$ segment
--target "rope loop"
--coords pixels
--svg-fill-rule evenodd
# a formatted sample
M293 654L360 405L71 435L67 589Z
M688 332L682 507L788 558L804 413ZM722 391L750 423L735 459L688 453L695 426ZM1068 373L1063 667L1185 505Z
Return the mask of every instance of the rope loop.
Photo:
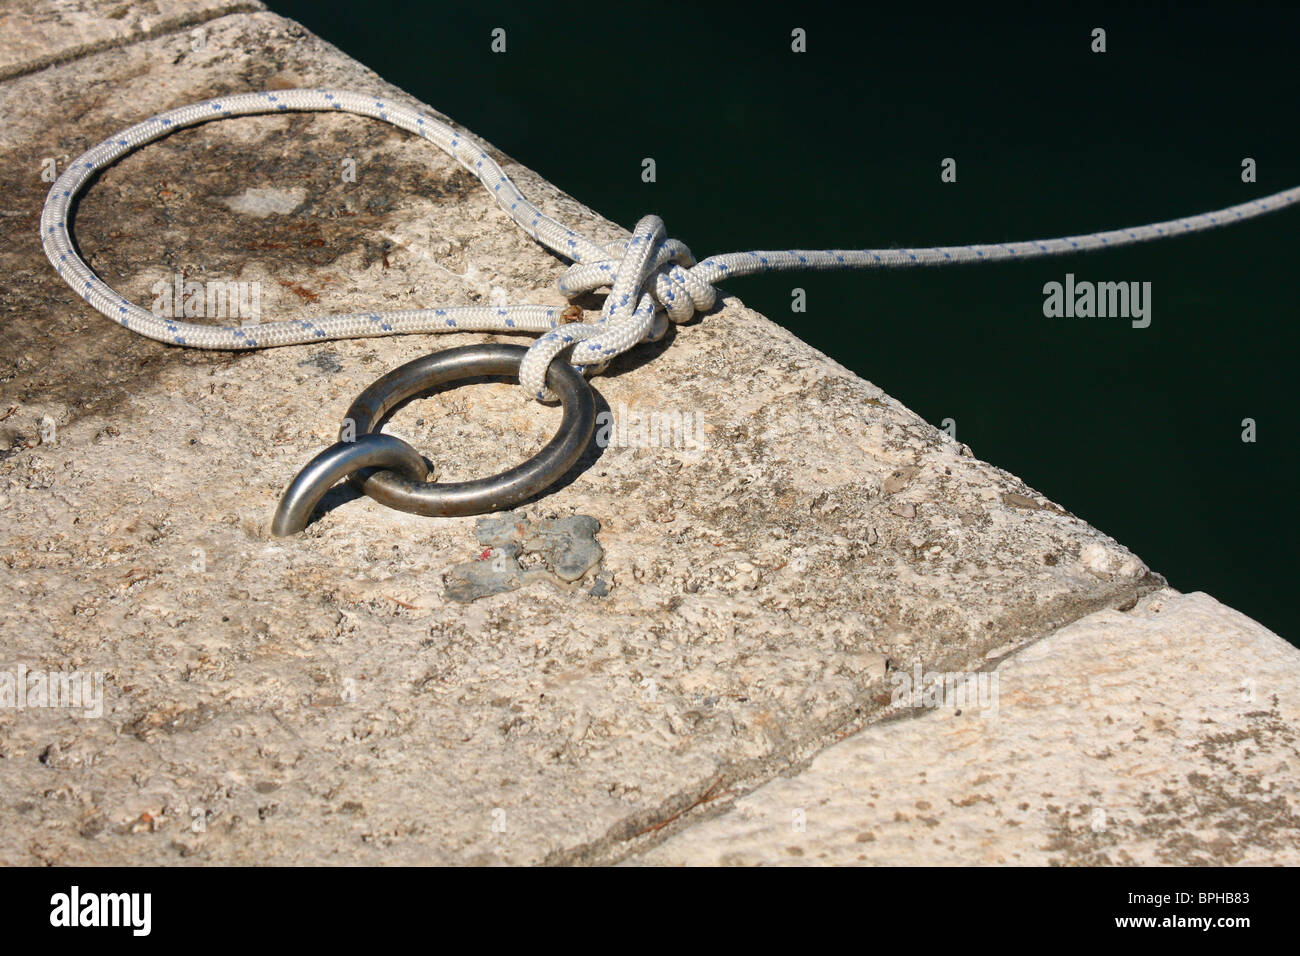
M611 359L639 343L663 338L669 321L680 323L715 306L714 281L776 271L903 268L1028 259L1098 250L1217 228L1287 207L1300 200L1300 186L1212 212L1160 223L1082 235L1020 242L903 249L750 251L717 255L697 263L686 245L669 237L659 216L643 216L629 239L603 246L558 222L527 200L492 156L471 137L415 107L380 96L347 91L318 89L232 94L166 111L102 141L69 165L50 188L41 216L41 240L48 260L74 291L94 308L131 331L165 343L195 348L245 350L320 341L409 333L486 331L541 333L520 364L520 381L527 395L543 401L554 399L545 382L549 364L568 350L567 361L588 375L602 371ZM219 326L188 322L173 314L155 313L117 294L81 258L69 228L72 200L99 171L131 151L183 128L225 118L288 111L342 111L370 117L406 130L438 146L480 181L501 210L534 240L575 263L560 276L559 290L570 298L607 286L612 289L596 322L564 324L561 309L543 305L467 306L372 311L239 326Z

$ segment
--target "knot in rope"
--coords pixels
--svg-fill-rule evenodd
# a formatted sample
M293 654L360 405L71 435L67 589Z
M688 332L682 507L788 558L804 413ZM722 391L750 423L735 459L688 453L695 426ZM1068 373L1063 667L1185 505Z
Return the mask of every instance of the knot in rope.
M607 257L576 262L564 272L557 283L561 292L570 299L605 286L611 286L599 319L593 323L567 325L544 334L531 346L520 367L520 381L526 393L544 402L555 399L545 384L546 369L563 350L573 347L568 359L573 366L588 374L600 373L611 359L644 341L658 341L666 334L669 320L677 324L688 320L698 311L710 310L717 300L717 290L694 271L696 261L685 243L669 238L662 218L648 214L639 221L630 238L610 245Z

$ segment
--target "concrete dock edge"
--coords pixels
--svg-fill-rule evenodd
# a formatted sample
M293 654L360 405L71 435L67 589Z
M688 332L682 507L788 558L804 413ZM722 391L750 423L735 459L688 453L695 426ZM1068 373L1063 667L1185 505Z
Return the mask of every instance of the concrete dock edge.
M244 353L197 352L144 341L96 314L48 267L37 232L48 172L111 133L165 109L229 92L331 86L415 101L298 24L238 0L18 2L0 14L0 155L13 173L0 187L0 308L9 318L0 363L0 864L1177 864L1295 863L1300 855L1300 760L1294 731L1300 700L1300 650L1206 594L1179 594L1133 553L733 297L591 380L602 406L625 430L590 450L558 488L488 528L470 518L420 519L341 492L301 537L274 540L267 529L278 496L300 466L332 441L350 400L385 371L437 348L525 337L462 334L351 340ZM523 235L451 158L399 130L352 115L242 117L178 132L106 169L77 205L76 238L89 264L123 295L145 306L172 280L254 284L266 318L484 302L568 304L553 286L563 264ZM541 447L559 419L503 381L445 392L402 408L389 425L456 479L491 473ZM100 708L5 703L5 674L97 674ZM502 166L545 212L604 242L628 233L497 150ZM509 545L520 570L502 587L449 587L474 561ZM565 565L556 541L575 514L597 519L592 564ZM690 424L690 435L638 440L654 417Z

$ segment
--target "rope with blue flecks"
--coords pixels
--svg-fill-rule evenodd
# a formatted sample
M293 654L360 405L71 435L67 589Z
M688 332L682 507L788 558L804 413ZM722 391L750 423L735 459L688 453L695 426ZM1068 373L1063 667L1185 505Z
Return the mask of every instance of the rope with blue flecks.
M1218 211L1171 221L1079 236L1021 242L912 249L752 251L713 256L697 263L684 243L667 237L663 221L653 214L640 219L630 238L604 248L547 216L525 198L492 158L472 139L417 109L365 94L320 90L289 90L224 96L162 113L105 140L78 158L54 183L42 212L41 229L45 253L63 278L93 307L132 331L162 342L205 349L254 349L332 339L452 331L541 332L520 367L520 381L527 393L541 400L551 398L543 380L552 359L571 347L568 361L593 373L638 343L664 336L668 320L682 322L714 305L718 280L765 272L904 267L1034 258L1130 244L1223 226L1288 206L1300 198L1300 186ZM575 263L559 278L559 290L569 298L603 287L613 287L596 322L564 324L563 309L541 305L477 306L356 313L235 327L198 324L156 315L118 295L89 268L75 250L67 221L72 201L94 173L141 146L181 128L221 118L289 111L332 111L351 112L385 121L434 142L480 180L501 208L535 240Z

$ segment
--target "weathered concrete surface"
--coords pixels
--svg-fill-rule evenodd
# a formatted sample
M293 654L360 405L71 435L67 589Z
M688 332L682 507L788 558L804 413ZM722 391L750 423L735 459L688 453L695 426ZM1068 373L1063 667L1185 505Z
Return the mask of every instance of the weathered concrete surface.
M1209 596L1165 591L1143 599L1131 612L1101 611L1070 625L1000 664L996 707L927 710L917 719L880 723L820 753L802 773L766 784L717 815L674 836L639 859L646 864L1143 865L1300 864L1300 749L1295 728L1300 717L1300 650Z
M300 538L271 541L266 530L279 493L302 464L330 441L352 397L381 373L430 350L492 338L467 335L339 342L243 355L176 350L132 335L85 307L44 262L37 239L43 157L70 156L152 112L230 91L325 84L402 95L300 27L268 13L212 19L202 50L182 32L124 46L0 83L0 157L14 174L1 187L4 339L0 344L0 602L1 666L104 672L105 717L82 721L65 711L0 709L0 862L515 862L616 860L666 832L687 806L768 778L884 712L887 668L969 669L1101 608L1127 605L1162 582L1120 545L945 437L896 401L734 300L593 382L611 409L697 415L705 448L594 448L556 492L521 510L531 520L585 514L599 520L603 563L572 585L540 582L465 604L444 595L444 572L481 554L472 519L424 520L344 496ZM260 283L265 317L489 300L564 304L552 285L562 264L526 239L448 157L398 130L354 116L297 115L240 118L177 133L107 169L78 207L75 234L88 261L122 293L145 305L170 277ZM414 441L452 479L493 472L538 448L559 417L492 382L410 403L388 428ZM508 171L541 209L603 241L626 234L507 159ZM357 183L338 175L345 158L357 160ZM59 126L32 103L60 104Z
M199 28L207 20L238 11L265 9L258 0L4 0L0 12L0 80L145 38ZM202 37L191 36L191 43L202 42Z

